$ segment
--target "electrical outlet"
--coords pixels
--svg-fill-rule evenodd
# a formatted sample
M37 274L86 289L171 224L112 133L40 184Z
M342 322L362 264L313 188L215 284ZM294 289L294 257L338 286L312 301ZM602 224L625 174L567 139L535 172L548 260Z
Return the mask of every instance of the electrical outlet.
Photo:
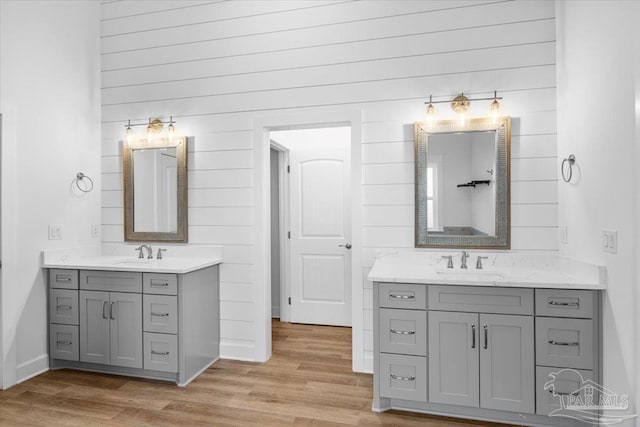
M565 225L565 226L560 227L560 239L562 244L568 244L568 226Z
M603 251L609 253L617 253L618 240L617 231L615 230L603 230L602 241Z
M91 226L91 237L95 238L99 236L99 226L94 224L92 225Z
M48 230L48 239L51 240L62 240L63 238L63 226L61 225L49 225Z

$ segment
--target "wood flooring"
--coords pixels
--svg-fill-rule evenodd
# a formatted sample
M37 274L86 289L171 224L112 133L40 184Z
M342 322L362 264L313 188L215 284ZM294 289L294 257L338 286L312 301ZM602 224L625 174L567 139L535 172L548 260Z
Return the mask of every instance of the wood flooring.
M351 329L347 328L283 323L273 320L273 356L265 364L226 360L217 362L187 387L180 388L171 383L67 370L50 371L0 393L0 426L254 426L324 426L337 425L380 426L443 426L458 427L488 424L483 423L395 411L384 413L371 413L372 375L351 372Z

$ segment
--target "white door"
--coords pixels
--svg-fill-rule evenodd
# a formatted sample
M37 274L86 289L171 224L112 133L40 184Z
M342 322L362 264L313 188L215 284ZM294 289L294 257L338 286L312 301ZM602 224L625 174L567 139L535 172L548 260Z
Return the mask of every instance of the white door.
M291 260L291 322L330 325L351 326L351 266L350 245L351 232L350 191L350 159L349 146L339 149L290 152Z

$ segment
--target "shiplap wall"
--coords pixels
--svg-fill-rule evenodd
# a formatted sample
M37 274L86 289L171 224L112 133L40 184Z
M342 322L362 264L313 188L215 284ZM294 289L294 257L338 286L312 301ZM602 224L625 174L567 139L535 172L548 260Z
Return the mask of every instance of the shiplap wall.
M462 91L473 96L488 96L495 89L504 97L505 114L512 116L512 249L557 251L556 92L554 2L544 1L396 1L110 1L102 4L103 239L106 243L123 241L121 166L119 145L125 120L174 115L182 132L195 138L189 147L189 232L191 244L223 244L225 260L221 270L222 356L254 359L257 328L254 316L254 295L264 283L257 283L253 267L257 255L253 240L253 119L267 115L361 109L362 113L362 193L363 281L364 293L363 331L353 331L364 336L363 366L370 370L372 343L372 284L365 279L377 249L413 248L414 175L412 122L422 119L424 97L431 93L438 99L447 99ZM489 104L478 102L472 104L473 115L485 115ZM442 118L452 118L444 103L440 107Z

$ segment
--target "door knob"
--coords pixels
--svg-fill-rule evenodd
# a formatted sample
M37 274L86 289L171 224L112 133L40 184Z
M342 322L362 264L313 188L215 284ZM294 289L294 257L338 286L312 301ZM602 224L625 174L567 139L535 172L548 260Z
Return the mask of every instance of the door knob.
M345 247L347 249L351 249L352 245L349 243L347 243L343 245L342 244L337 246L341 247Z

